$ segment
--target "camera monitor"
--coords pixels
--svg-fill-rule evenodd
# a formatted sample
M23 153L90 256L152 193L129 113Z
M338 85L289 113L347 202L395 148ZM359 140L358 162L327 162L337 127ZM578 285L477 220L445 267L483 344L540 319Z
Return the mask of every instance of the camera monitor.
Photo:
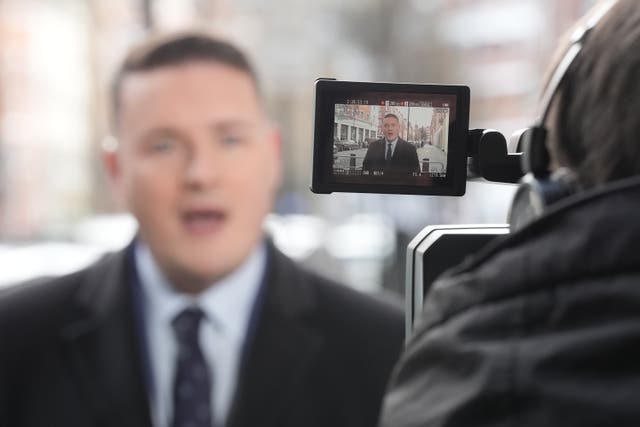
M345 192L444 195L461 196L465 192L467 168L467 145L469 106L469 90L468 86L356 82L320 79L315 82L315 105L312 191L319 193Z

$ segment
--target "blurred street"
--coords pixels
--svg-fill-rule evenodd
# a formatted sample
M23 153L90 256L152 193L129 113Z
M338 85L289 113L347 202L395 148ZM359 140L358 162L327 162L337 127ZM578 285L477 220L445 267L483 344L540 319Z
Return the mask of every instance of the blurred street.
M428 162L428 168L430 173L442 173L446 172L446 153L440 149L431 145L425 144L425 146L417 148L418 157L422 168L424 168ZM360 149L342 151L334 154L334 163L337 168L348 169L355 166L355 170L360 170L367 151L367 148L358 148Z
M424 171L425 165L425 161L428 161L428 169L430 173L442 173L446 172L446 153L440 149L434 146L430 145L426 145L417 149L418 157L419 158L422 170Z

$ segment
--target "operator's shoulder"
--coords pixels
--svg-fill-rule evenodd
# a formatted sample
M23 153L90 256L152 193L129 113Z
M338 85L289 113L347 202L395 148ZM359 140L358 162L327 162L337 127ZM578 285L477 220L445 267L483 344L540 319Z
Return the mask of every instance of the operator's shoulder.
M316 309L321 316L328 320L343 324L345 328L354 327L380 328L381 330L394 331L402 335L404 329L404 318L402 304L399 297L394 294L370 294L352 288L347 285L330 280L315 273L306 272L307 280L307 286L311 287L313 291Z
M402 145L407 146L405 147L410 147L414 149L416 149L416 146L408 141L403 139L400 139Z
M401 304L396 296L391 294L375 293L367 293L355 289L347 285L320 277L316 278L317 295L323 302L351 307L359 312L362 311L365 317L367 313L379 315L385 314L392 317L398 316L402 318L402 308Z
M272 271L269 275L271 286L271 299L282 313L296 313L297 318L329 339L351 342L358 340L366 342L390 342L401 343L404 336L404 317L401 303L394 303L382 297L366 294L322 276L289 258L274 248L271 252L271 267ZM349 348L353 348L353 344L349 344Z
M22 313L26 315L42 312L64 304L74 293L81 280L81 272L73 272L75 273L57 277L41 277L24 282L15 284L0 290L0 319L5 315L13 313Z
M19 358L22 351L40 345L47 345L58 333L73 305L74 297L79 284L78 272L61 277L49 278L40 278L17 284L0 290L0 342L4 343L7 353Z
M314 307L313 314L309 320L323 336L328 347L336 350L336 354L342 354L347 359L351 360L365 354L369 356L368 366L392 366L401 351L405 336L404 316L401 304L393 299L356 290L346 285L313 275L312 285L314 292ZM370 375L376 375L384 371L378 371Z
M100 276L107 266L112 262L113 254L108 254L92 264L86 267L71 273L59 276L40 277L6 287L0 290L0 323L30 319L45 319L53 317L59 317L62 313L72 302L78 290L88 279L89 275L95 275Z

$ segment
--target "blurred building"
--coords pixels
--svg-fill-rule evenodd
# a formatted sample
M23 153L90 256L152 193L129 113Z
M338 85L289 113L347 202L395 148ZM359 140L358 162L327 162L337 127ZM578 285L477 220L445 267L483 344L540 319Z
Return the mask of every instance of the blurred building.
M384 252L386 269L402 270L401 259L405 242L425 224L461 222L498 222L504 219L512 187L471 184L464 198L437 198L348 194L320 196L308 192L312 131L313 81L320 76L353 80L468 84L471 88L471 127L492 127L507 134L532 122L546 65L560 35L592 4L594 0L392 0L366 0L307 2L289 0L65 0L0 0L0 239L10 242L26 242L47 239L74 240L76 225L85 217L119 211L109 192L99 160L99 145L108 132L108 81L126 48L150 31L198 26L233 40L249 53L258 70L269 113L284 131L286 177L278 209L280 214L303 213L319 216L340 230L357 213L383 214L398 234L396 255ZM357 142L375 134L364 117L353 117L347 135ZM429 128L402 130L413 138L437 139L439 129L436 123Z
M438 32L442 40L457 57L457 65L450 70L452 78L471 87L472 102L470 127L491 128L496 129L508 135L517 129L527 126L536 116L536 104L550 58L561 37L576 19L585 13L594 2L593 0L521 0L516 2L505 0L452 0L440 2Z

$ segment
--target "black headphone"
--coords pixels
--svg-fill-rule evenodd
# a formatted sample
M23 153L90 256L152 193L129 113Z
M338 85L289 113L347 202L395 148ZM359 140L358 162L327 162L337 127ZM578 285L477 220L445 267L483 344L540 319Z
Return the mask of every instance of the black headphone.
M581 50L590 32L607 13L617 0L609 0L602 3L593 13L587 21L576 29L571 36L569 47L555 69L548 83L541 99L542 113L534 126L525 130L519 137L518 146L522 146L521 166L525 174L514 196L508 216L508 221L512 232L521 228L540 216L547 206L574 193L577 187L573 174L565 168L561 168L552 173L550 169L550 156L547 146L547 130L545 126L554 98L565 79L568 70Z

